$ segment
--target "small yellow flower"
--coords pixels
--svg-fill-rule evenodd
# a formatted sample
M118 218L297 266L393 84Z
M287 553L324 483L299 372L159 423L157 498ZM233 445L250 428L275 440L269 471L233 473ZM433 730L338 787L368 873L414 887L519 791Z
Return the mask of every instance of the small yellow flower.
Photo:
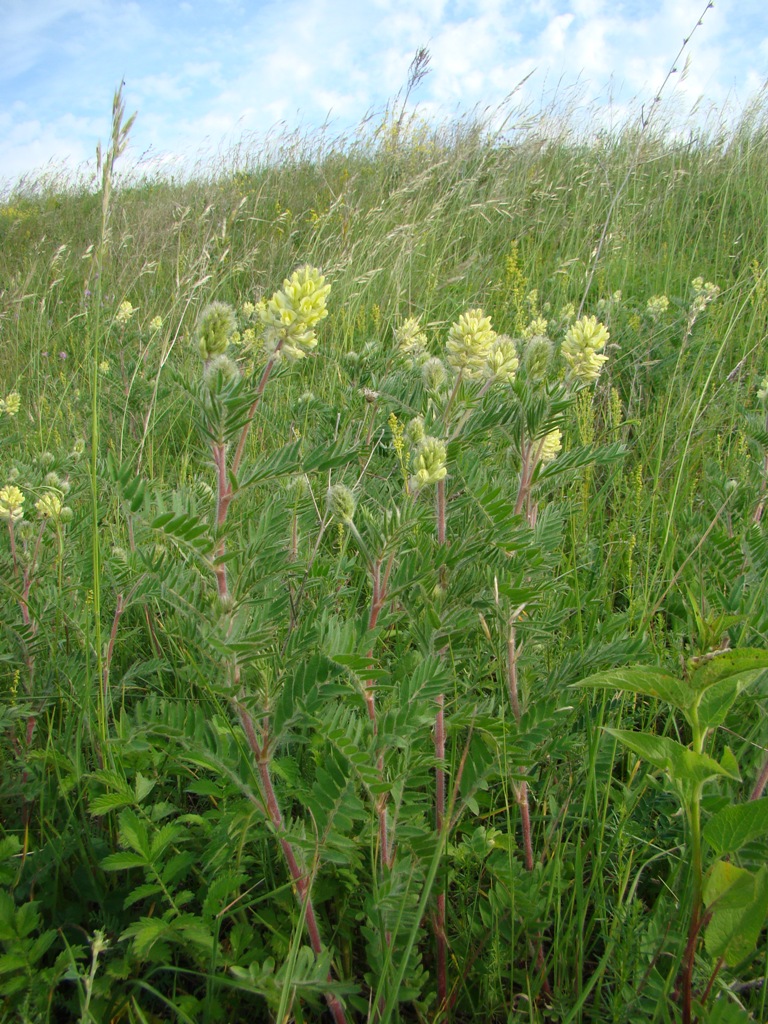
M150 322L149 327L153 333L158 331L162 328L163 324L162 318L158 315L153 318Z
M25 500L25 496L19 488L13 485L8 485L0 489L0 519L4 519L10 522L14 522L20 520L23 515L23 505Z
M536 317L530 321L523 331L523 339L528 340L537 337L547 337L548 321L543 317Z
M110 363L106 360L102 360L99 365L99 369L101 373L106 374L110 371Z

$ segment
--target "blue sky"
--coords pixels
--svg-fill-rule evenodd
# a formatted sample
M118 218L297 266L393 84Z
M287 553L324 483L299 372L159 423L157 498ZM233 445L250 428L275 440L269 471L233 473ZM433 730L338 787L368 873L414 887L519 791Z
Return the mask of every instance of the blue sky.
M423 117L443 120L474 109L493 110L529 75L513 102L533 113L551 104L599 110L619 124L654 96L681 44L702 15L706 0L273 0L0 0L0 189L39 169L82 171L93 157L97 140L108 140L112 93L123 77L127 112L139 112L123 166L171 169L219 159L243 138L256 147L269 132L310 131L329 120L332 135L346 134L368 114L381 115L387 101L403 87L414 52L423 45L431 52L430 72L413 97ZM763 0L716 0L696 32L665 97L682 118L692 109L737 112L764 87L768 76L768 4Z

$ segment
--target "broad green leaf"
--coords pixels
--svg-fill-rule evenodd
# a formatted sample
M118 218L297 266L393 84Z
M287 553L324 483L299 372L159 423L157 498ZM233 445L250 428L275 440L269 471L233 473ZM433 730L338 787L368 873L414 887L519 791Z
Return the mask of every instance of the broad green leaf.
M760 799L734 806L725 807L710 818L703 830L703 837L719 857L737 851L746 843L760 835L768 833L768 796Z
M730 910L743 909L750 905L755 896L755 879L751 872L726 861L719 860L712 865L703 883L703 899L706 906L710 907L716 903L718 910Z
M690 659L688 664L691 669L690 684L694 692L701 693L722 680L738 678L741 683L741 689L756 679L764 669L768 669L768 650L746 648L732 651L728 650L716 654L697 664L696 659Z
M723 958L728 966L734 967L754 951L768 913L768 868L763 867L754 878L754 897L746 909L715 909L710 922L705 931L705 945L708 952L713 958Z
M665 771L673 781L685 781L693 783L700 783L718 776L738 778L733 772L706 755L697 753L667 737L659 737L633 731L605 728L606 732L618 739L621 743L656 767Z
M631 668L615 669L597 673L582 680L575 685L581 687L603 688L620 690L661 699L679 709L684 711L692 706L694 695L685 682L655 667L638 666Z

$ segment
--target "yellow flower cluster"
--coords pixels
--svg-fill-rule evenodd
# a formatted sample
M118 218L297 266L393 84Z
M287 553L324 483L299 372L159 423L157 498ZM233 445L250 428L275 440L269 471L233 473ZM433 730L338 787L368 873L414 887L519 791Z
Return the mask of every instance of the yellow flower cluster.
M649 298L646 307L646 312L654 321L659 319L669 309L669 298L665 295L657 295Z
M452 325L449 331L447 343L447 361L458 372L463 372L466 377L476 377L481 374L490 349L497 336L491 325L490 317L485 316L482 309L474 308L461 315L458 321Z
M597 380L603 365L608 360L607 356L600 354L610 336L608 331L603 324L598 322L595 316L586 316L576 321L568 330L562 345L562 355L568 365L570 376L580 383L587 384Z
M413 474L410 480L410 486L415 491L425 486L435 484L447 476L447 456L445 443L438 439L425 435L419 443L412 457L412 466Z
M115 322L121 325L125 325L129 321L136 311L129 300L125 300L120 305L115 315Z
M5 399L0 399L0 414L4 413L11 417L13 417L17 415L20 409L20 396L18 392L14 391L7 395Z
M711 282L705 282L703 277L699 276L692 281L692 285L694 292L694 297L692 305L692 311L696 314L703 312L707 305L716 299L720 293L720 287Z
M519 358L514 340L507 335L499 335L490 347L484 368L484 375L496 381L510 383L514 381L519 365Z
M255 308L263 327L263 339L267 351L271 357L284 356L290 360L297 360L305 357L318 344L314 328L327 314L326 302L331 286L325 284L325 279L318 269L305 265L296 270L289 279L284 280L282 290L278 291L268 300L259 302Z
M35 507L41 517L55 519L60 517L63 507L61 498L53 492L47 492L35 503Z
M25 500L25 496L19 488L13 485L7 485L0 489L0 518L12 522L20 520L23 515L23 505Z

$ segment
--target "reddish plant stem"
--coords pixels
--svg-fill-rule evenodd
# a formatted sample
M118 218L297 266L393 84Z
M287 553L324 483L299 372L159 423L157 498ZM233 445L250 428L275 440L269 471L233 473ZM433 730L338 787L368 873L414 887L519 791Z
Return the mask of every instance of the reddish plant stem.
M376 559L370 567L372 583L372 594L368 625L369 632L374 629L386 599L389 579L395 556L390 557L382 575L383 558ZM378 817L381 862L385 869L391 869L394 859L394 847L390 848L387 806L388 798L387 793L382 793L377 800L376 806ZM374 680L370 679L365 682L366 705L374 736L378 733L375 700L375 687ZM384 776L384 754L382 749L377 756L377 770L382 781ZM367 657L373 659L373 650L369 649Z
M291 843L284 835L284 821L273 785L269 764L271 756L270 738L264 725L263 730L263 739L259 741L252 718L248 711L237 702L233 702L251 750L255 757L259 774L260 784L268 816L277 836L297 894L297 899L303 911L311 946L315 955L320 955L324 949L311 896L311 881L301 869ZM325 998L336 1024L346 1024L345 1012L339 999L332 992L325 992ZM334 980L329 971L328 982Z
M441 692L436 699L437 707L435 725L434 741L436 764L435 780L436 790L435 801L437 834L441 837L445 815L446 779L444 766L445 758L445 725L444 710L445 696ZM437 989L438 1007L445 1009L447 1005L448 992L447 971L446 892L444 884L437 896L437 902L435 926ZM445 479L440 479L436 485L436 508L437 540L440 545L446 545L446 504Z
M257 765L262 793L268 816L277 836L295 888L298 901L302 909L313 953L320 955L324 949L311 896L311 881L301 869L291 843L285 836L284 822L272 781L270 769L271 745L267 722L262 725L262 740L258 737L251 714L234 698L232 702ZM229 506L234 496L226 462L226 444L217 441L212 447L213 458L217 473L217 494L216 527L223 532ZM236 475L243 456L248 435L256 409L284 339L281 340L264 370L240 437L231 468L232 475ZM226 567L222 559L227 548L223 534L216 544L214 569L219 597L225 598L230 596ZM347 1024L344 1008L336 995L331 992L325 992L326 1002L336 1024ZM236 691L240 678L239 665L235 664L233 671ZM334 979L329 971L328 982Z

